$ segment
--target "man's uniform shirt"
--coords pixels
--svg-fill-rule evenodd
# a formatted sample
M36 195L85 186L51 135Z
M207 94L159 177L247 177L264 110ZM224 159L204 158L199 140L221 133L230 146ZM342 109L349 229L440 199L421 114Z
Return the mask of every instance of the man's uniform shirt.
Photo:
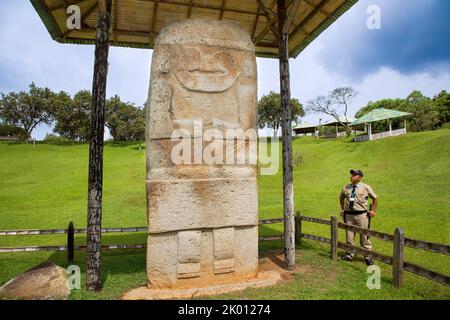
M353 184L351 184L344 186L341 192L340 198L344 200L344 211L368 211L368 201L369 197L372 199L378 198L376 194L370 186L361 182L355 186L355 190L353 190ZM353 198L353 208L351 208L351 201Z

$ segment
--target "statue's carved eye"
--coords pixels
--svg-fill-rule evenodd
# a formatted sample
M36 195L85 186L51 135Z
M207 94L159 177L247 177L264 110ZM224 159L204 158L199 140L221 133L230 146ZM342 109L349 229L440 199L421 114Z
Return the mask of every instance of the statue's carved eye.
M174 47L171 52L171 58L179 63L185 63L183 64L189 63L196 62L200 61L201 57L200 53L197 49L188 47L174 46Z
M188 48L182 48L181 52L182 58L188 60L185 62L194 61L199 61L201 56L200 52L196 49L187 47Z
M214 59L217 60L222 61L224 64L229 65L234 65L235 63L234 59L233 58L229 53L225 52L219 52L214 55Z

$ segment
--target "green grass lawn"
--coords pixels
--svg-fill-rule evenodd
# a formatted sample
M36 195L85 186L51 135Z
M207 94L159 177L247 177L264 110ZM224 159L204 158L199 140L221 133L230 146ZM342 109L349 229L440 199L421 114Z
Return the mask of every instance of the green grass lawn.
M371 185L380 197L378 215L371 225L373 229L390 233L397 227L402 227L408 237L450 244L450 129L438 131L408 134L404 136L357 144L345 139L319 140L300 138L294 140L294 150L302 154L304 162L294 169L295 205L304 215L325 218L338 214L338 196L343 185L348 183L349 168L359 168L365 172L365 182ZM65 228L69 221L74 221L76 227L84 227L86 223L88 145L59 146L0 143L0 229ZM427 298L450 299L450 289L414 275L406 274L404 289L399 290L392 289L390 267L382 264L382 290L368 290L365 285L367 277L365 265L359 261L354 263L332 262L327 255L330 247L304 240L297 253L298 264L314 271L296 276L293 282L270 289L248 290L220 298L297 299L422 299ZM105 149L103 227L146 226L145 169L145 150L139 150L138 144L107 145ZM72 299L117 298L128 289L145 284L145 250L116 250L103 253L104 289L102 293L89 293L82 290L73 292ZM12 277L44 261L52 261L65 267L65 252L0 254L0 285ZM259 177L259 204L260 218L282 217L282 168L277 175ZM443 273L450 274L450 257L407 248L405 259ZM23 236L19 237L0 237L0 246L65 244L65 236ZM146 243L145 233L133 234L104 234L103 243ZM329 227L304 222L304 232L329 236ZM374 240L374 250L391 255L392 244ZM282 225L260 226L260 234L274 234L282 231ZM261 255L270 250L283 248L282 242L275 242L260 244ZM76 263L84 267L84 253L76 251ZM85 236L76 236L76 243L85 243ZM344 241L344 233L340 231L340 238Z

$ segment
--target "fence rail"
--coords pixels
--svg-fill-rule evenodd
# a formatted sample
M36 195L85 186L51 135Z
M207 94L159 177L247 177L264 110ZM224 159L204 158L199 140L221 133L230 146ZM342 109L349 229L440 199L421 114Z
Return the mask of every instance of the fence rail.
M424 267L408 262L404 261L403 268L407 271L421 276L434 281L440 283L444 285L450 286L450 277L444 275L430 270Z
M330 244L331 244L331 239L326 238L314 235L309 234L301 233L301 237L307 239L308 239L325 243Z
M11 230L0 230L0 236L10 236L33 235L47 235L66 234L68 235L67 246L60 245L50 246L29 246L7 247L0 247L0 253L28 252L51 251L68 251L68 260L73 262L73 251L82 250L86 249L86 245L74 245L73 234L82 234L87 232L87 228L74 228L72 221L66 229L33 229ZM147 227L129 227L127 228L102 228L102 233L122 233L145 232L149 231ZM146 244L116 244L112 245L102 245L102 249L106 250L123 249L135 249L146 248ZM280 240L284 239L284 235L267 235L259 237L259 241L265 241ZM267 219L259 220L259 225L280 223L284 222L284 218L277 218L275 219Z
M407 247L445 255L450 255L450 245L408 238L404 237L403 230L396 228L394 235L338 222L337 217L333 217L329 220L311 217L301 216L298 211L295 217L295 236L297 242L301 242L301 239L307 239L324 243L331 245L331 259L337 259L337 248L366 256L393 266L393 285L400 288L403 284L403 271L407 271L450 287L450 277L404 260L404 248ZM67 229L53 229L41 230L37 229L23 230L4 230L0 231L0 236L39 235L67 234L67 246L32 246L10 247L0 247L0 253L25 252L50 251L68 251L68 262L73 261L74 251L86 249L86 245L74 245L74 234L79 234L86 233L87 229L83 228L75 229L71 221ZM389 256L376 252L367 250L344 243L338 241L338 229L351 230L361 234L371 236L389 242L393 243L393 256ZM327 238L302 232L302 222L307 222L326 225L330 225L330 229L331 238ZM106 244L101 246L103 250L127 249L139 249L146 248L146 244ZM147 227L133 227L129 228L103 228L102 233L120 233L147 232ZM266 235L258 237L259 241L263 241L284 240L284 234ZM269 219L259 220L259 225L271 224L275 224L284 222L284 218L278 218L274 219Z
M332 223L328 220L316 218L311 217L301 216L301 221L311 222L320 224L329 225Z
M357 226L345 224L346 223L338 223L338 227L342 229L354 231L364 235L366 235L370 236L386 241L394 242L394 237L393 235L377 231L368 229L365 229Z
M65 251L69 250L70 246L24 246L22 247L4 247L0 248L0 253L28 252L51 251ZM146 248L147 244L116 244L106 245L106 244L101 246L102 250L126 249L137 249ZM72 250L82 250L86 249L87 245L74 245Z
M283 223L284 222L284 218L278 218L274 219L271 219L259 220L259 224L262 225L266 224L270 224Z
M48 229L44 230L34 229L27 230L0 230L0 236L6 236L29 235L42 235L63 234L67 234L69 229ZM118 233L139 232L146 232L148 227L132 227L130 228L102 228L102 233ZM87 228L79 228L72 231L76 234L81 234L87 232Z
M377 260L386 264L388 264L392 265L393 263L393 258L389 256L379 253L371 251L366 250L362 248L356 247L345 243L339 242L338 243L338 247L349 252L358 253L367 257Z
M423 250L432 252L446 255L450 255L450 245L443 244L420 240L405 238L405 246L416 249L421 249Z

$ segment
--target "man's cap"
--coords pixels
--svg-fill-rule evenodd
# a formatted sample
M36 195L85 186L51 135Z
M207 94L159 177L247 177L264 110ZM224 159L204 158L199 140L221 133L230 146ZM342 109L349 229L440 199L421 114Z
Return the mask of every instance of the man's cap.
M354 169L350 170L350 174L354 175L358 175L362 177L363 177L363 172L360 170L352 170Z

